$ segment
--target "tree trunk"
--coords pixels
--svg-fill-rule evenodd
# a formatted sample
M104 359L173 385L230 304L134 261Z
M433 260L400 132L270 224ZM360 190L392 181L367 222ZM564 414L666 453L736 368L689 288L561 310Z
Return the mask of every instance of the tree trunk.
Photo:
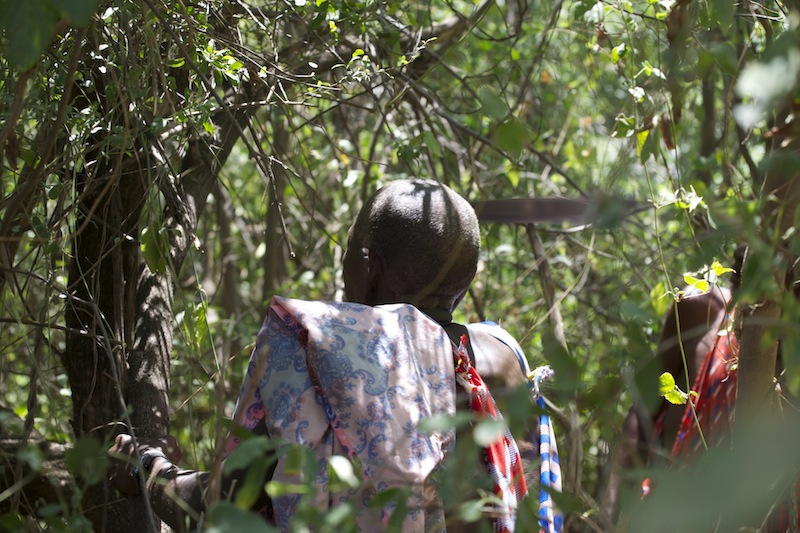
M118 430L112 423L121 419L124 411L123 392L125 387L126 341L134 337L128 329L133 322L130 310L134 309L130 287L135 287L139 257L137 228L147 188L152 182L146 172L123 173L118 161L118 167L108 170L102 178L85 177L77 186L81 199L80 215L76 222L73 256L69 266L69 301L66 312L66 348L62 356L72 392L73 404L72 427L77 438L92 436L107 444ZM88 488L84 495L83 506L97 531L129 530L134 524L128 520L127 505L111 504L117 498L105 482ZM145 516L144 508L139 508L133 516ZM74 333L85 330L89 335Z
M766 200L762 230L763 238L773 251L774 258L759 258L760 261L770 261L774 283L758 297L756 304L740 310L742 322L737 399L737 426L747 428L751 420L762 419L774 413L773 408L777 406L777 396L775 392L776 363L781 333L779 323L783 313L783 295L792 283L792 265L796 263L791 242L800 202L800 129L796 120L789 117L790 109L788 105L776 122L784 126L771 130L768 144L769 154L762 166L765 172L756 181L756 186L762 188L762 195ZM749 271L748 267L751 257L745 259L743 275L746 280Z
M780 321L781 307L779 302L772 300L766 300L758 304L739 309L742 331L740 342L736 417L737 424L775 413L776 399L774 381L778 348L778 344L771 330Z

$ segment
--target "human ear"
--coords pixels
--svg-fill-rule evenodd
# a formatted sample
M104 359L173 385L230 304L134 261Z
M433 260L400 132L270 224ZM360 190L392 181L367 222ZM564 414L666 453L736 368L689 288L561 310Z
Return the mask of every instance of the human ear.
M385 270L383 262L379 255L371 253L367 248L364 248L367 267L365 290L365 295L368 305L377 305L390 302L386 301Z

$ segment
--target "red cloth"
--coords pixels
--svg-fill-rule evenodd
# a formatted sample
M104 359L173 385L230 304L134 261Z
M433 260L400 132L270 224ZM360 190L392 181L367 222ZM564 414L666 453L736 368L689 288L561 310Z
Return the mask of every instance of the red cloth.
M485 448L486 465L494 484L494 492L502 504L495 507L492 519L494 533L510 533L514 531L518 503L528 494L521 458L515 442L507 426L496 440ZM471 396L471 410L481 418L488 418L496 420L503 420L491 394L480 376L472 365L466 349L468 338L463 334L457 350L453 352L456 380Z
M733 425L737 385L736 361L738 357L739 343L732 331L721 330L713 347L708 353L692 388L698 395L687 404L672 451L674 456L687 460L704 451L703 438L709 448L719 445L730 435ZM702 438L698 427L702 430Z
M740 344L732 332L721 330L713 348L708 353L693 386L698 395L686 408L671 454L683 460L689 460L697 457L705 450L698 426L702 431L707 447L711 448L729 443L734 421L737 385L737 364ZM781 533L791 530L792 524L789 501L787 499L772 512L763 533Z

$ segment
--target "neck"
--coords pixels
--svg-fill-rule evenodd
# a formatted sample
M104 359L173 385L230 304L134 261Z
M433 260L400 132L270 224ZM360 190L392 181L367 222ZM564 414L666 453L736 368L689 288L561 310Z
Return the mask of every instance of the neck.
M452 312L444 309L438 308L432 308L418 307L419 310L425 314L438 323L442 325L452 322Z

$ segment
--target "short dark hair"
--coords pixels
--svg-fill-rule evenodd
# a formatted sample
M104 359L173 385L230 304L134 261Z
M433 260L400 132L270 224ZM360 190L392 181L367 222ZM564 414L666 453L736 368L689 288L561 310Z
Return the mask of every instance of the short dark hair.
M376 192L366 203L360 212L354 225L354 236L362 247L367 248L382 261L385 275L401 301L421 307L445 310L449 313L464 295L476 273L480 246L480 235L477 217L471 205L462 197L445 185L432 180L410 179L393 181Z

